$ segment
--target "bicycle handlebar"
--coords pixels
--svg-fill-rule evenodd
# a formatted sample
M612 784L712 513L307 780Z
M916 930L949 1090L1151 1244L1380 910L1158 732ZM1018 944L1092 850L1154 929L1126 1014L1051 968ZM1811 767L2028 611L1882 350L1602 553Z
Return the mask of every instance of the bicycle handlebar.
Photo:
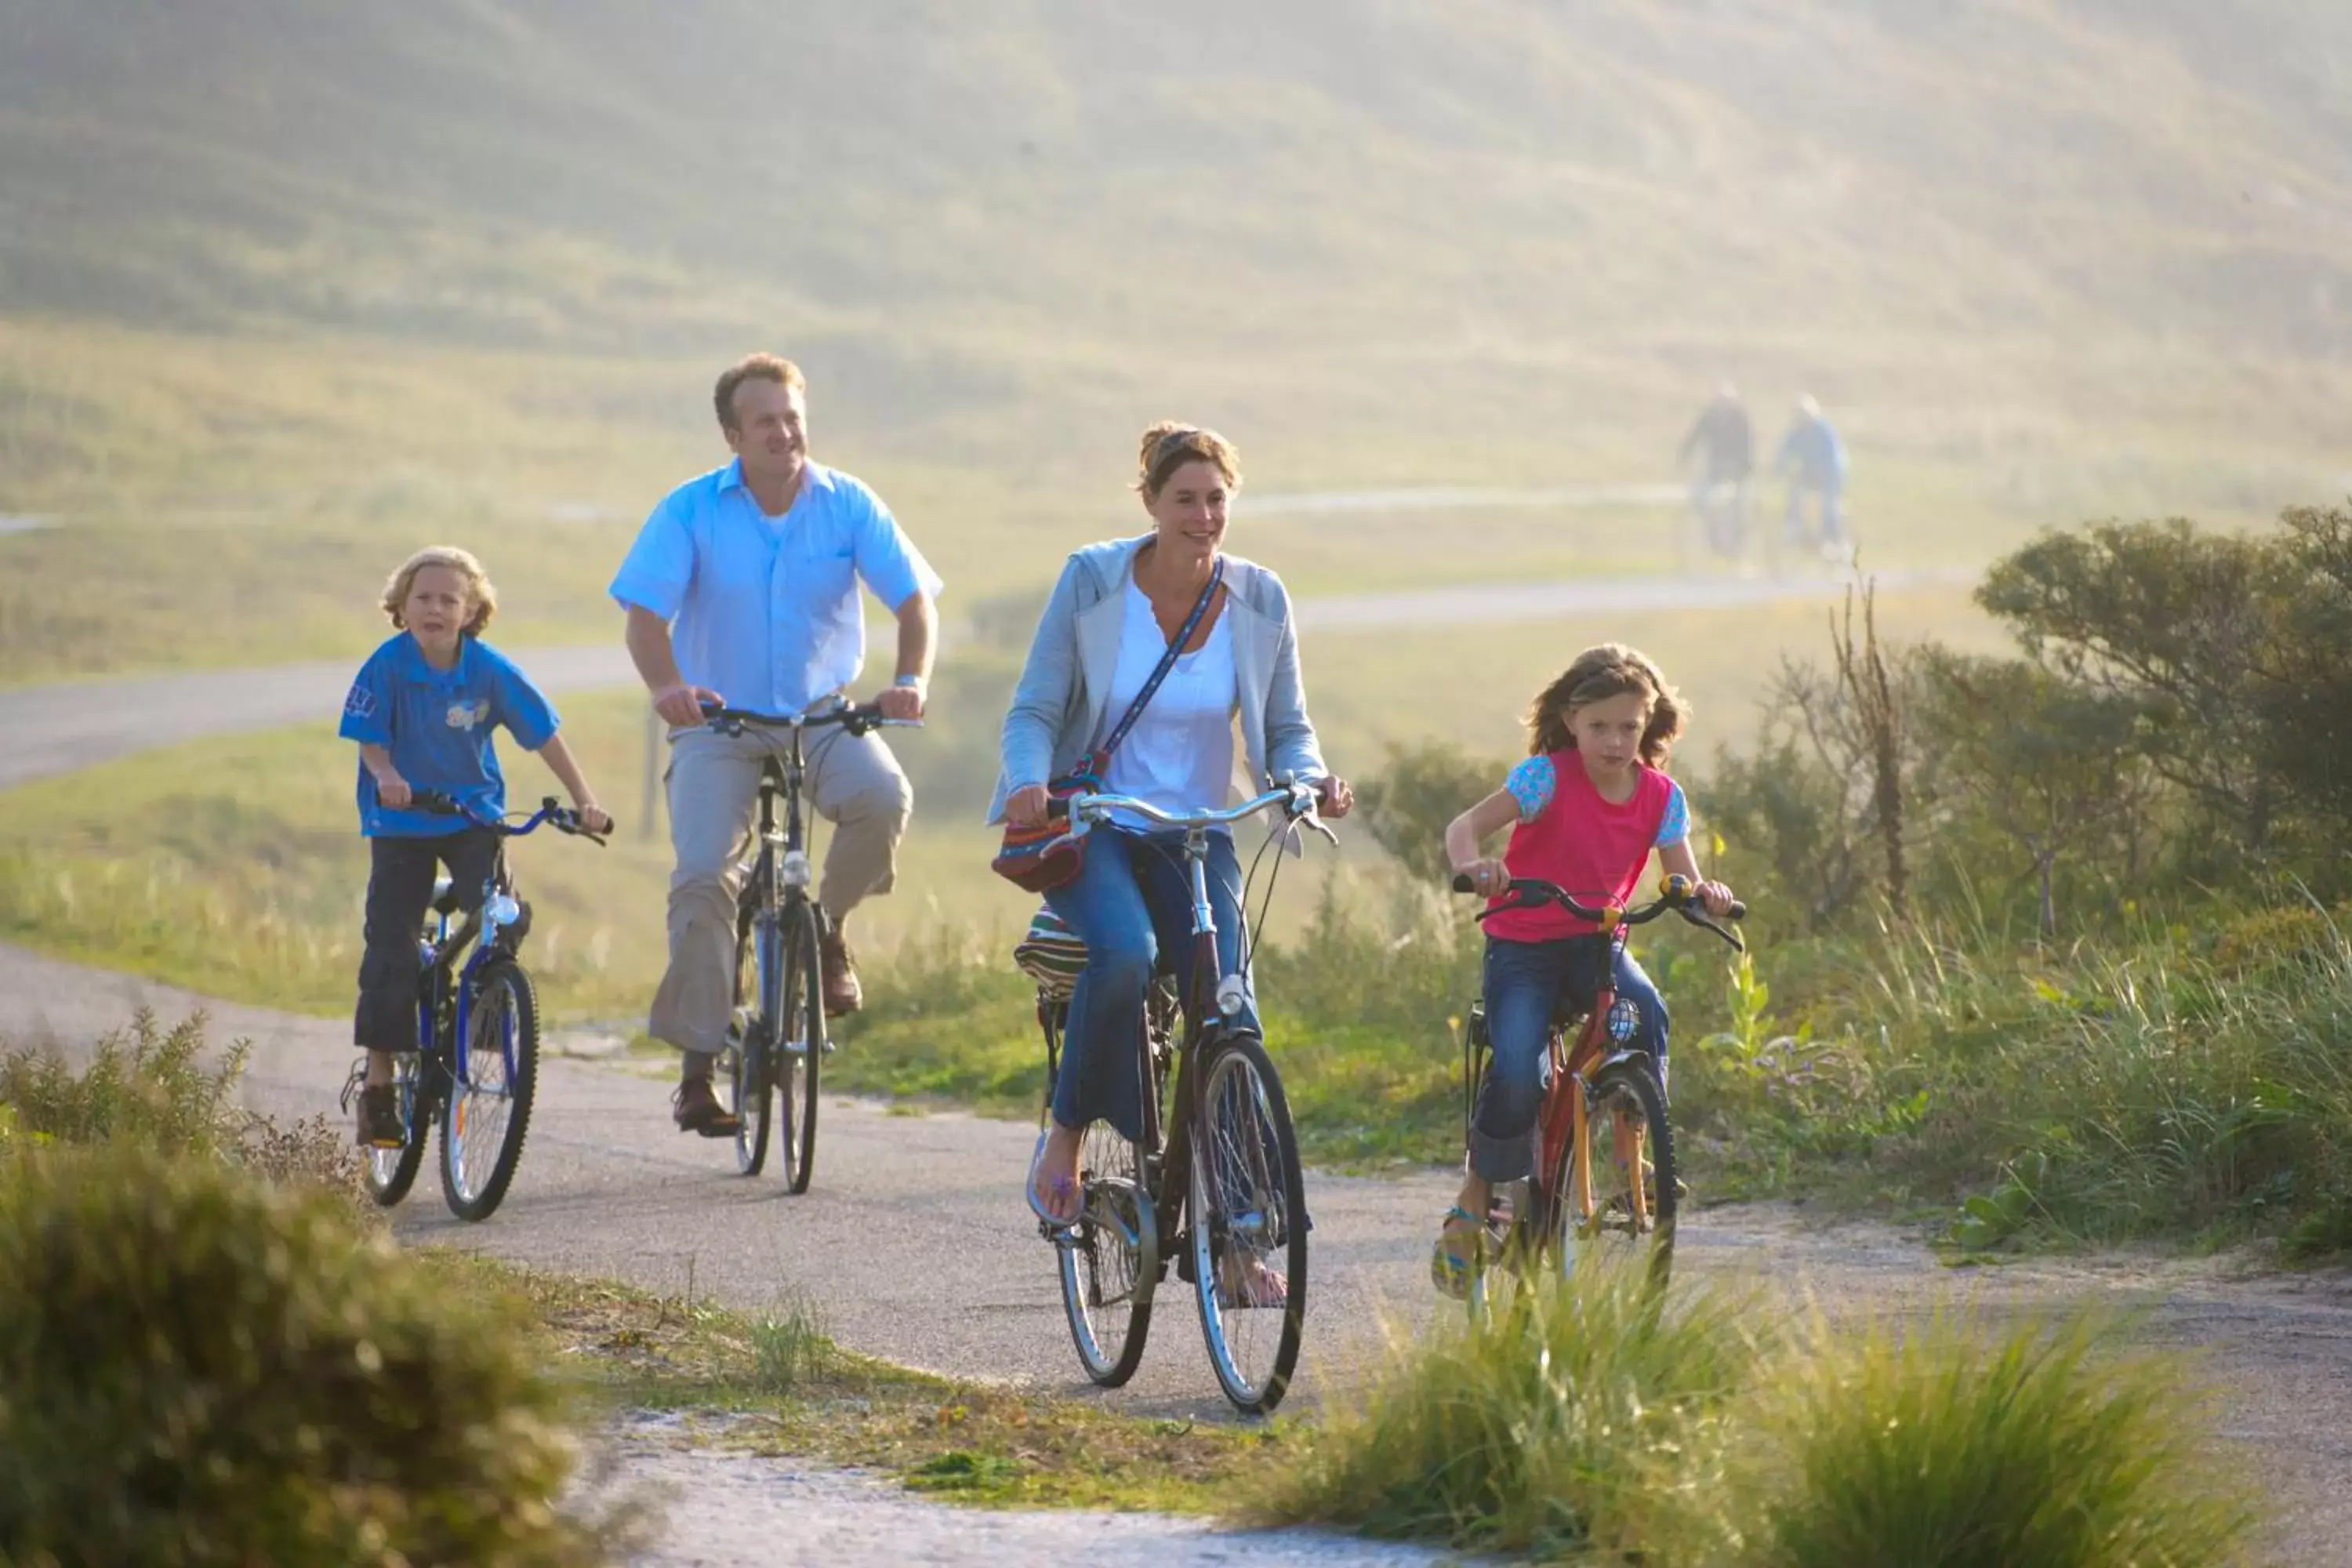
M1746 950L1740 935L1719 924L1696 903L1696 888L1685 878L1672 874L1663 880L1660 897L1646 904L1627 909L1614 905L1589 906L1554 883L1538 879L1513 878L1502 896L1515 900L1479 912L1478 920L1509 910L1558 905L1579 918L1596 923L1605 935L1622 928L1649 923L1669 911L1723 938L1738 950ZM1453 879L1453 891L1468 894L1476 890L1469 876L1457 874ZM1735 900L1724 918L1736 921L1746 918L1745 903Z
M585 829L577 812L562 805L556 796L544 797L540 809L517 825L501 818L489 819L471 810L443 791L412 791L410 808L432 815L457 816L507 837L526 837L544 824L568 835L583 837L601 847L606 842L605 835Z
M707 703L701 705L706 726L717 733L740 737L747 728L783 730L810 729L837 723L852 735L862 735L881 727L922 728L922 721L895 719L885 716L878 706L845 704L825 710L784 715L772 715Z
M1105 793L1087 794L1048 799L1048 819L1076 819L1085 827L1108 819L1115 811L1128 811L1165 826L1188 830L1236 823L1274 805L1281 805L1291 821L1304 821L1336 847L1338 835L1320 820L1317 808L1317 792L1313 784L1294 782L1229 808L1175 814L1135 797Z

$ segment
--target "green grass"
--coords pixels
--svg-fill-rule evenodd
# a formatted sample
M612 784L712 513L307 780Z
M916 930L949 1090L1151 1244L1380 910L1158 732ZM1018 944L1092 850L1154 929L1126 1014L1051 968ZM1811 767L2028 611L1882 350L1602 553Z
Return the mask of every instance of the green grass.
M2263 1507L2259 1487L2216 1441L2213 1401L2175 1357L2124 1351L2118 1325L2090 1316L2002 1324L1962 1315L1937 1315L1924 1323L1811 1324L1732 1418L1726 1485L1698 1501L1717 1538L1694 1559L1794 1568L1839 1568L1856 1563L1938 1564L1943 1568L2103 1568L2252 1563Z
M1454 1317L1391 1357L1297 1438L1297 1453L1252 1489L1252 1511L1273 1521L1333 1521L1365 1533L1557 1562L1838 1568L1862 1563L1940 1564L1945 1568L2090 1568L2249 1562L2264 1509L2260 1490L2220 1445L2210 1392L2178 1360L2129 1351L2119 1321L2086 1314L2003 1321L1960 1312L1860 1324L1817 1319L1787 1325L1752 1299L1681 1285L1664 1311L1646 1296L1638 1270L1586 1269L1515 1297L1507 1315Z
M840 1348L804 1303L784 1300L768 1312L743 1312L606 1280L587 1280L515 1267L478 1255L433 1249L422 1256L461 1290L519 1300L547 1332L551 1355L583 1373L613 1408L677 1412L713 1443L889 1475L925 1495L990 1506L1147 1510L1203 1515L1225 1512L1238 1483L1288 1450L1286 1431L1129 1416L1093 1402L1030 1394L913 1371Z

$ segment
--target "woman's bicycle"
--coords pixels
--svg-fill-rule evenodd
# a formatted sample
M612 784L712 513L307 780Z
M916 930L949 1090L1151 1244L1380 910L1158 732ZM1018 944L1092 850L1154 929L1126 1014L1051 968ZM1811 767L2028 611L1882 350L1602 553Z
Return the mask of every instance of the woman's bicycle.
M399 1147L367 1149L363 1180L373 1201L386 1208L401 1203L414 1184L436 1119L441 1131L443 1190L450 1211L469 1223L487 1219L501 1204L516 1172L532 1110L540 1048L536 990L518 954L530 925L530 906L519 899L502 845L477 909L451 926L462 902L451 879L439 877L419 941L417 1049L396 1056L394 1081L404 1136ZM436 791L413 795L415 809L465 817L509 839L529 835L543 825L603 845L604 837L582 827L578 815L551 797L520 823L482 819ZM341 1098L346 1113L365 1080L365 1059L355 1066Z
M1245 1413L1270 1412L1283 1398L1297 1362L1307 1301L1308 1221L1295 1134L1283 1087L1257 1031L1238 1022L1246 994L1244 975L1223 969L1207 880L1208 830L1278 806L1285 816L1273 836L1287 837L1301 821L1337 842L1317 816L1313 786L1291 784L1227 810L1171 814L1129 796L1082 794L1056 803L1081 834L1123 812L1181 831L1192 896L1193 988L1180 1003L1166 972L1154 982L1138 1036L1143 1116L1142 1137L1132 1142L1101 1121L1086 1129L1079 1158L1080 1207L1074 1222L1040 1227L1055 1247L1066 1314L1081 1363L1095 1384L1117 1387L1131 1378L1144 1349L1156 1293L1171 1260L1196 1294L1212 1367L1226 1397ZM1038 1015L1046 1047L1047 1115L1067 1016L1066 993L1042 980Z
M823 1005L822 948L829 919L810 890L814 871L801 803L806 784L805 731L833 726L857 736L880 727L919 727L920 721L887 719L877 708L841 704L797 714L775 716L713 706L704 708L708 728L730 737L761 730L785 738L764 760L751 852L739 896L732 1017L716 1069L725 1108L737 1121L734 1147L740 1173L756 1176L765 1166L775 1103L781 1099L785 1178L791 1193L804 1194L812 1179L823 1057L832 1050Z
M1548 1088L1538 1116L1538 1155L1532 1176L1497 1188L1488 1214L1471 1291L1473 1311L1494 1310L1518 1279L1571 1268L1581 1257L1645 1258L1650 1289L1663 1291L1670 1274L1679 1190L1676 1152L1661 1067L1646 1051L1622 1047L1638 1025L1614 994L1613 962L1603 963L1591 1009L1580 1009L1564 994L1547 1037ZM1634 908L1587 905L1549 881L1512 879L1501 902L1479 913L1480 921L1503 909L1556 905L1599 927L1612 961L1629 930L1673 912L1742 949L1740 935L1706 915L1687 879L1670 875L1655 900ZM1491 1052L1482 999L1470 1008L1464 1059L1465 1138ZM1452 885L1458 894L1474 891L1470 879L1458 875ZM1595 1149L1595 1128L1607 1128L1608 1151ZM1734 903L1728 918L1744 919L1745 905Z

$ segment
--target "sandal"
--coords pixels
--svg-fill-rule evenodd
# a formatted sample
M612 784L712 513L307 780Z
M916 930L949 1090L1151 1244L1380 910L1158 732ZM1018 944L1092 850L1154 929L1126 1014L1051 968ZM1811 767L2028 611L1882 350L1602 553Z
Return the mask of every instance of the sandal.
M1072 1230L1081 1214L1080 1185L1072 1176L1055 1176L1050 1188L1052 1208L1039 1199L1036 1178L1049 1135L1041 1131L1029 1169L1024 1190L1029 1205L1040 1222L1041 1232L1049 1237Z
M1255 1257L1229 1252L1219 1270L1219 1301L1223 1308L1280 1308L1287 1305L1288 1294L1286 1278ZM1246 1267L1240 1268L1230 1267L1237 1258L1244 1258Z
M1482 1220L1457 1205L1449 1209L1442 1224L1441 1232L1433 1247L1431 1269L1432 1281L1440 1293L1454 1300L1466 1300L1482 1268L1486 1228ZM1465 1253L1451 1244L1469 1237L1469 1250Z

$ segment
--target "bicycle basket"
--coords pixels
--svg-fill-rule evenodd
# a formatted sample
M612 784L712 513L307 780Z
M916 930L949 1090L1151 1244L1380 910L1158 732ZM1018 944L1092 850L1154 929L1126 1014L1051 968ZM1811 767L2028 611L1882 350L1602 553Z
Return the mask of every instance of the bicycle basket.
M1078 974L1086 965L1087 950L1084 942L1047 908L1041 907L1034 917L1027 931L1012 952L1014 963L1044 991L1057 1000L1067 1000L1073 990Z

